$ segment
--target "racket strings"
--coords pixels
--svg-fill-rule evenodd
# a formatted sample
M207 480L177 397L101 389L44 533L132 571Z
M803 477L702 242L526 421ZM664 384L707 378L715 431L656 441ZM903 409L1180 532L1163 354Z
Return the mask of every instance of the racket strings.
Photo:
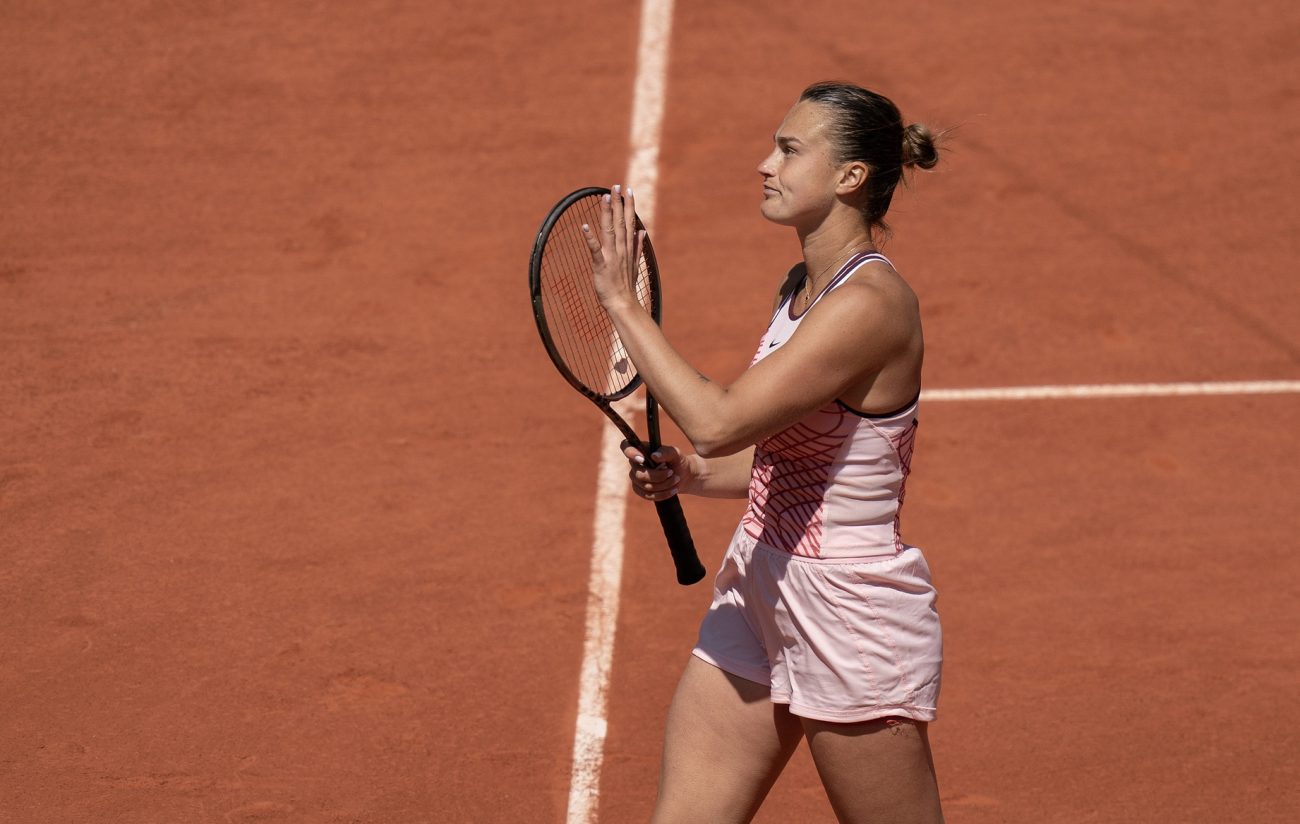
M616 397L635 381L637 373L617 332L599 302L592 281L591 255L580 227L585 223L594 227L599 225L599 196L592 195L576 202L563 212L553 226L546 241L540 268L540 286L547 327L556 350L574 377L592 391L608 397ZM635 287L638 300L648 311L652 311L653 292L648 264L643 254L639 260Z

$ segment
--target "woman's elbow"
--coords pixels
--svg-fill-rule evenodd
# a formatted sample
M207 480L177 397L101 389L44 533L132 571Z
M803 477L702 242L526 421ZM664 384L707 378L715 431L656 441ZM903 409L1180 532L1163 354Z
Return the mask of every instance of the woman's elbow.
M752 444L744 439L718 432L690 439L695 452L705 458L715 458L724 457L738 453Z
M691 442L696 454L707 459L721 456L713 442L701 440L692 440Z
M752 433L746 422L738 417L724 402L714 407L693 426L685 432L697 454L707 458L725 457L741 451L754 444Z

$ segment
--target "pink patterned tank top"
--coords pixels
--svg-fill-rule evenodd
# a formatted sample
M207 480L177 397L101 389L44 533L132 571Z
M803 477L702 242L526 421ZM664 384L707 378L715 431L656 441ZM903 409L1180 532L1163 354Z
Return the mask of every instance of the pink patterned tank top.
M775 549L806 557L847 558L887 554L903 550L899 519L917 426L917 400L902 409L882 416L867 415L834 401L757 444L751 476L747 508L741 523L750 538ZM760 342L755 364L790 337L811 308L795 318L789 295L785 298ZM856 254L842 266L826 289L813 302L843 284L863 263L888 260L876 252Z

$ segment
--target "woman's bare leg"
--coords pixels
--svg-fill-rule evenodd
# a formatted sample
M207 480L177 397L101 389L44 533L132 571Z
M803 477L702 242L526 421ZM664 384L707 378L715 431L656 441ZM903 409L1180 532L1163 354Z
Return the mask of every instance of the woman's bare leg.
M769 687L736 677L692 656L680 681L669 712L659 790L652 824L727 824L750 821L804 734L799 719L790 715L786 706L771 703Z
M836 815L842 824L940 824L943 820L926 724L905 719L892 718L852 724L840 724L802 719L812 755Z

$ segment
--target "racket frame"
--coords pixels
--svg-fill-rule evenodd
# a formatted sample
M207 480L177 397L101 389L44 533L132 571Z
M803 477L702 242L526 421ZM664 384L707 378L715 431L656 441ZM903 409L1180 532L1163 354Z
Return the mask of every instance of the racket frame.
M594 391L581 382L568 367L553 341L546 323L541 284L541 268L546 242L556 224L572 204L591 196L600 197L611 193L610 189L603 187L584 187L568 194L555 205L544 221L537 235L530 260L530 293L534 316L544 347L556 368L571 386L597 406L621 432L630 444L642 451L649 463L649 454L659 447L657 413L652 412L655 403L647 391L647 421L651 432L650 445L641 439L623 417L614 409L612 404L629 396L641 386L643 381L639 372L623 387L614 393L603 394ZM649 313L657 325L661 322L662 303L657 262L648 232L642 241L641 252L646 262L650 309ZM645 228L639 216L635 216L635 228L639 231Z
M539 230L530 259L530 292L535 322L548 355L559 372L572 387L596 405L617 428L629 444L636 447L645 458L648 469L660 467L649 456L661 446L656 399L647 389L645 406L649 441L643 441L623 417L613 407L613 403L628 397L643 384L639 371L625 386L613 393L598 393L583 384L567 366L553 341L547 324L541 286L541 268L546 244L555 225L571 205L588 197L609 195L612 191L603 187L586 187L570 193L554 206ZM706 572L698 557L677 494L654 502L673 557L679 585L691 585L703 579ZM640 251L645 260L650 314L657 326L661 323L662 300L657 261L647 232L641 243ZM639 216L634 215L635 229L639 231L645 228Z

